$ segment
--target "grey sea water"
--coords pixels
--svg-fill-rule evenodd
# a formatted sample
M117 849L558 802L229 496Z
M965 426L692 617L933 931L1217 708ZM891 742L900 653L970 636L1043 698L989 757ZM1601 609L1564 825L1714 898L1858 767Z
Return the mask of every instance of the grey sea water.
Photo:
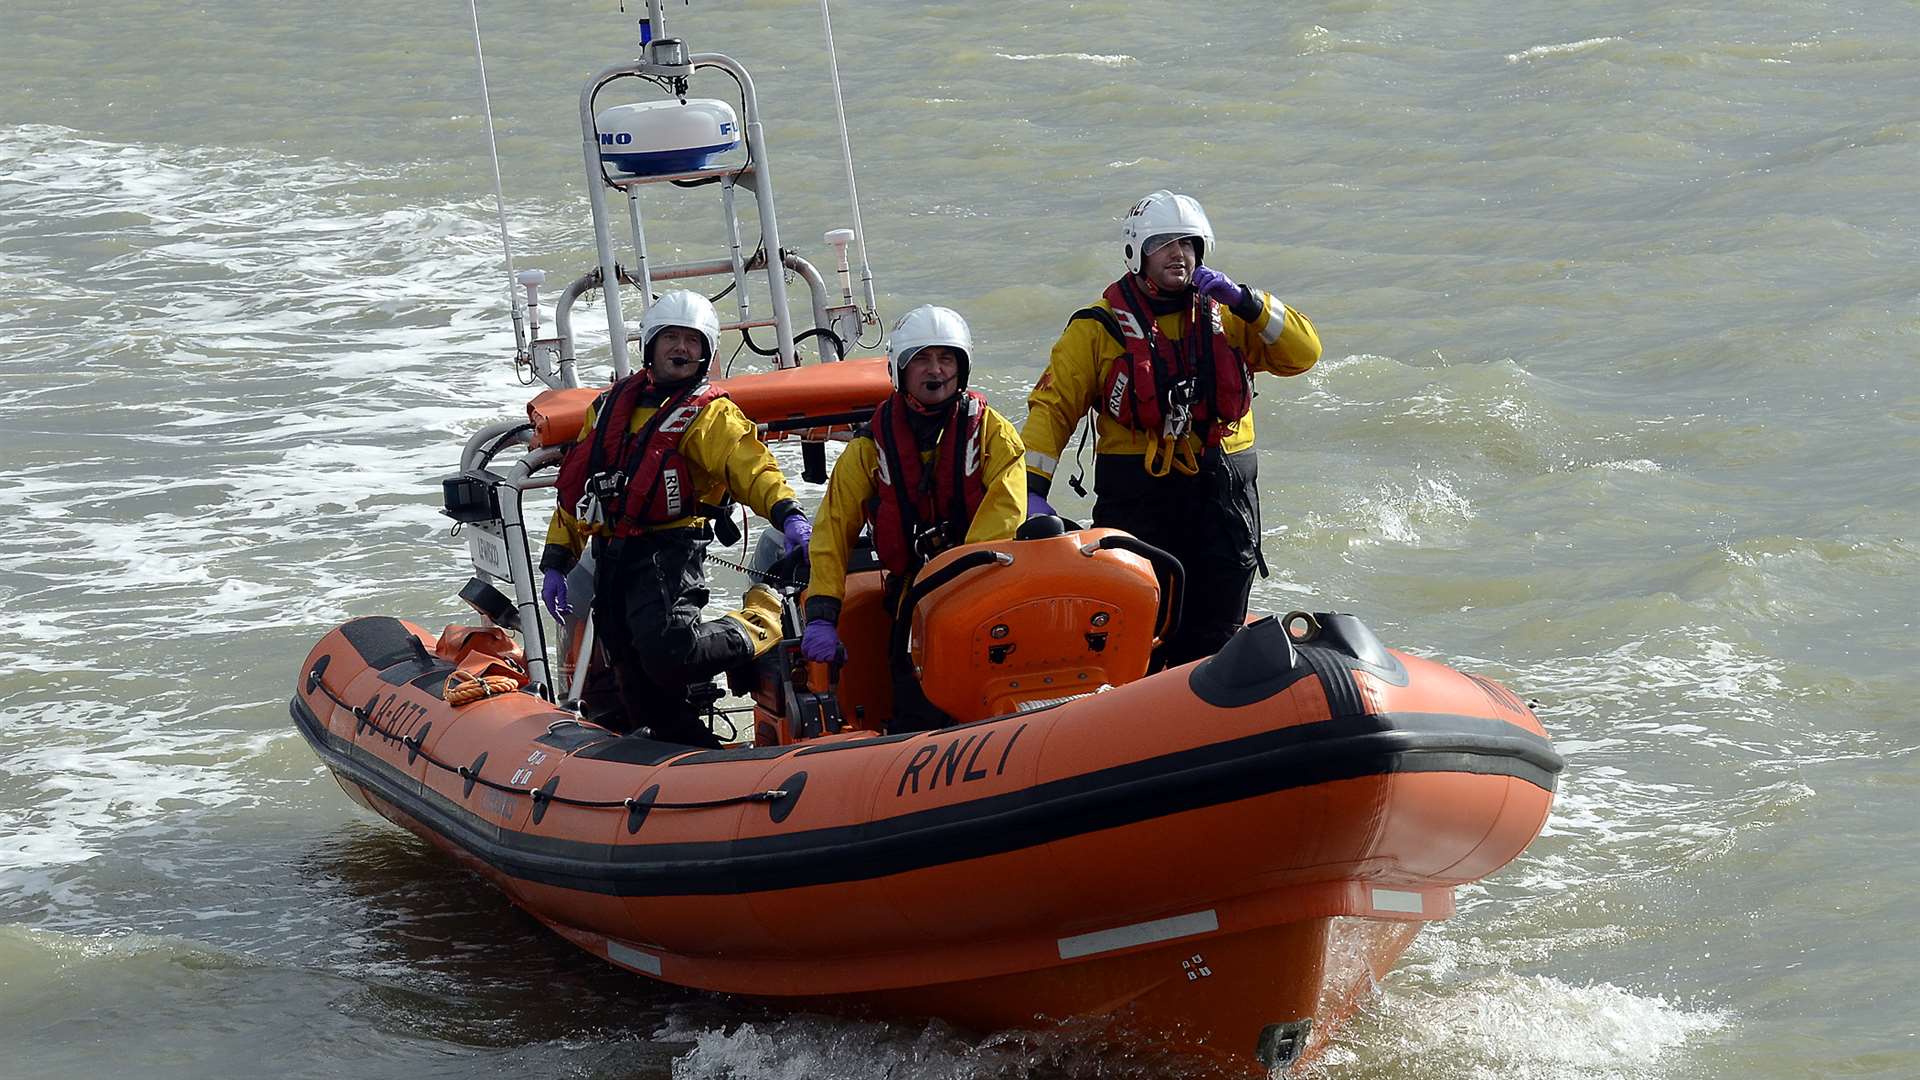
M1011 4L840 0L834 11L870 246L887 313L934 301L965 311L977 331L976 383L1015 417L1061 323L1117 272L1116 220L1141 193L1166 185L1201 197L1219 232L1215 265L1311 314L1328 348L1314 372L1259 387L1267 579L1256 606L1353 610L1394 644L1492 675L1535 699L1569 764L1548 833L1426 934L1316 1072L1327 1078L1920 1076L1915 607L1920 607L1920 227L1920 22L1911 3L1735 5L1261 2ZM6 3L0 17L0 656L0 1077L107 1076L1045 1077L1178 1076L1179 1069L1073 1033L988 1036L796 1015L639 982L565 945L451 862L348 804L287 723L296 665L315 638L350 615L395 613L432 627L459 619L463 555L435 508L464 436L519 407L465 4ZM570 277L591 258L574 111L586 76L628 55L632 18L613 0L481 2L517 263ZM760 83L789 243L823 264L822 230L847 224L815 4L700 0L670 9L675 31L747 63ZM718 217L655 218L662 245L688 251L718 242Z

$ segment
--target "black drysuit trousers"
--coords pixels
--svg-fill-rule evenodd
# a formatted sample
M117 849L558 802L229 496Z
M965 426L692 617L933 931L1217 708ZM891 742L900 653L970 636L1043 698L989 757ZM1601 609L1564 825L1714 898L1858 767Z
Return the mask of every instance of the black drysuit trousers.
M1245 623L1259 542L1257 452L1251 448L1229 456L1214 447L1201 457L1199 472L1190 476L1174 470L1162 478L1148 475L1138 455L1096 454L1093 525L1122 529L1178 558L1186 574L1181 625L1156 654L1156 666L1174 666L1214 654Z
M710 535L705 529L675 529L597 543L593 613L598 639L609 657L627 730L648 729L653 738L702 746L721 745L702 720L699 690L715 676L750 660L754 649L745 629L730 619L702 619L710 594L703 566Z

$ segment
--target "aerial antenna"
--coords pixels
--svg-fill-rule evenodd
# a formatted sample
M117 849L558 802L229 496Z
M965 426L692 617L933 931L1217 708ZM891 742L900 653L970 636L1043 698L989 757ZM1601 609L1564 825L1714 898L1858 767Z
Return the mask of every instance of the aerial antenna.
M503 182L498 156L497 139L486 76L480 24L477 11L477 0L469 0L479 77L492 169L496 207L505 263L506 288L511 310L516 343L516 359L530 358L526 327L526 314L514 268L511 244L504 207Z
M848 128L827 0L820 0L820 4L837 118L851 210L855 251L861 264L861 279L866 321L877 325L879 321L873 274L864 240L863 226L859 207Z

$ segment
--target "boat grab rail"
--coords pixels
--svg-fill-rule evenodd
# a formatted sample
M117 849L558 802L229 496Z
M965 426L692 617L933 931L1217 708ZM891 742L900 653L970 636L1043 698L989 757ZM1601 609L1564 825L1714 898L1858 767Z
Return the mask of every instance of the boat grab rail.
M553 374L535 371L547 385L557 388L575 388L581 385L577 372L577 353L572 326L572 308L582 295L601 286L604 278L602 269L596 267L577 277L563 290L555 304L554 331L558 346L558 371ZM800 276L808 284L814 319L814 328L795 337L796 344L812 336L821 336L823 361L828 343L832 345L838 359L844 359L848 346L831 330L832 322L827 305L827 286L821 272L801 255L787 251L782 258L783 265ZM652 280L667 281L697 277L731 275L734 269L728 260L715 260L669 264L651 272ZM641 280L624 267L615 266L621 283L638 287ZM744 267L749 273L765 267L765 253L758 253L747 261Z
M658 784L634 796L615 800L580 799L556 793L560 778L557 772L539 787L513 785L485 778L480 771L488 755L483 751L470 765L458 765L439 759L423 747L433 725L430 720L407 735L387 727L375 719L379 697L378 693L364 706L352 706L327 685L323 677L332 657L326 654L317 660L304 681L309 694L317 691L356 718L355 738L369 730L388 743L406 747L408 767L420 760L464 780L463 797L470 794L476 785L507 794L527 797L534 805L533 820L537 824L544 815L546 804L554 803L588 809L625 809L629 815L629 832L637 831L639 821L652 809L686 810L716 808L746 803L775 802L795 793L787 789L769 789L704 800L666 802L657 800ZM432 658L418 638L411 638L418 654L417 660L430 663Z

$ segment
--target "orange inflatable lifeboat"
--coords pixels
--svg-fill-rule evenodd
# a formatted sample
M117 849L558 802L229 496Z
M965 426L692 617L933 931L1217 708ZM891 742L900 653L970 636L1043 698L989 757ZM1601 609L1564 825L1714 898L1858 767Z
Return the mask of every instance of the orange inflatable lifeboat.
M613 373L626 374L634 329L622 311L622 287L725 277L739 293L739 321L720 325L782 369L720 381L766 439L800 437L803 477L825 482L825 442L865 420L891 389L884 360L832 360L880 323L859 223L825 235L837 247L838 289L779 236L754 84L733 61L663 33L657 4L645 55L596 72L580 99L584 145L631 135L641 146L584 160L597 260L554 300L553 335L541 337L540 270L515 275L515 369L546 384L526 412L474 431L443 491L476 570L460 593L486 622L433 633L391 616L357 618L326 633L302 662L289 708L298 729L349 796L465 861L556 932L617 966L686 987L943 1019L984 1030L1099 1017L1143 1038L1240 1067L1282 1071L1313 1053L1423 923L1452 914L1455 888L1493 873L1520 853L1544 825L1561 763L1529 707L1496 683L1389 649L1351 615L1298 613L1251 622L1209 659L1153 672L1152 652L1181 618L1181 567L1126 534L1036 518L1016 539L950 550L890 591L873 568L851 573L839 625L851 659L841 670L810 669L797 652L798 588L787 591L787 638L736 680L753 701L752 742L709 751L614 733L566 705L567 656L586 654L587 627L550 646L534 559L540 520L523 498L547 487L599 389L580 388L570 310L583 294L599 289ZM619 79L685 99L687 73L721 66L740 93L741 151L702 144L695 155L662 125L604 121L595 97ZM643 189L661 201L680 192L718 195L729 233L724 258L650 261L636 200ZM814 325L796 334L787 281L806 283ZM755 199L758 241L740 236L737 192ZM764 272L765 313L748 317L748 285ZM628 228L616 228L610 189L628 197ZM800 366L799 343L815 339L816 363ZM754 327L772 329L772 350L753 343Z
M885 611L878 571L852 574L841 626L852 660L833 683L784 642L739 684L754 697L755 743L711 751L612 734L539 695L509 637L452 626L438 636L391 617L358 618L328 633L306 657L290 707L297 726L351 797L461 858L565 938L621 967L685 986L754 996L843 1003L992 1030L1099 1016L1151 1040L1253 1068L1283 1070L1313 1052L1424 923L1453 913L1453 888L1491 874L1519 854L1544 825L1561 762L1528 706L1497 683L1387 648L1353 616L1328 613L1256 620L1208 660L1148 674L1151 647L1179 617L1179 565L1125 534L1038 519L1020 539L956 548L929 564L903 593L898 623ZM901 648L949 727L890 735L889 657Z

